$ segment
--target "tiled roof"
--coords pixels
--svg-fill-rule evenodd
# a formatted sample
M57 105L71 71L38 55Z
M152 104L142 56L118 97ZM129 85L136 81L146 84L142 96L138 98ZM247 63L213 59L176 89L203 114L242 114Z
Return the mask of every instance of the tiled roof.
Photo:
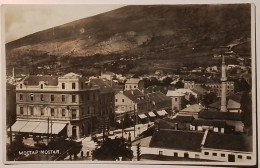
M50 85L57 86L58 84L58 77L54 76L47 75L41 76L32 75L28 76L28 77L24 79L24 84L27 85L39 85L40 80L41 81L44 81L46 85Z
M201 105L197 104L192 104L194 105L190 105L190 106L186 108L181 110L180 112L194 112L195 113L196 112L197 113L203 110L203 107Z
M166 95L166 96L173 97L177 97L186 96L184 94L180 93L175 90L168 90L167 94Z
M199 86L197 85L191 90L199 94L204 95L210 90L208 88L204 86Z
M129 80L128 78L125 84L136 84L140 82L142 80L138 78L130 78Z
M226 150L239 151L252 152L252 138L251 136L241 135L228 134L216 133L211 133L209 132L206 139L204 146L206 148L222 149Z
M226 120L242 121L241 120L241 114L239 113L233 112L229 112L209 111L205 110L199 113L199 118L208 119Z
M202 139L203 139L204 133L202 132L187 131L171 130L160 130L153 135L150 143L150 147L164 148L181 150L194 151L200 151Z
M192 125L197 126L213 126L220 127L224 127L226 126L226 122L222 121L212 120L198 119L194 119L192 123Z
M146 101L148 101L148 97L141 92L140 90L136 89L135 90L131 90L123 91L123 94L136 103L148 102Z
M114 92L112 88L101 79L90 79L90 82L94 84L95 86L95 87L99 88L100 92L103 93L107 93Z
M147 96L149 97L150 101L155 101L153 102L158 103L164 101L171 101L171 98L167 96L159 91L152 93L148 93Z

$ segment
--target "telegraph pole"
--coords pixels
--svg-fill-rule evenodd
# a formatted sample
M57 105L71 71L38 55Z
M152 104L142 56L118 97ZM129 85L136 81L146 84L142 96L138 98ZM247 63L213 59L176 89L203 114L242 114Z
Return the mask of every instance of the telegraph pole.
M48 121L47 124L47 128L48 126L47 131L47 146L49 142L49 116L47 120Z

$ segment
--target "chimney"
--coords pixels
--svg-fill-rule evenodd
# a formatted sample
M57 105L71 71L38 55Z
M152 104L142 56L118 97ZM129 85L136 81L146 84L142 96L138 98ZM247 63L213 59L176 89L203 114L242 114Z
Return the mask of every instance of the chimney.
M222 68L221 83L221 105L220 112L227 112L227 105L226 101L228 100L226 100L227 88L227 82L226 71L226 67L224 58L224 54L222 57Z

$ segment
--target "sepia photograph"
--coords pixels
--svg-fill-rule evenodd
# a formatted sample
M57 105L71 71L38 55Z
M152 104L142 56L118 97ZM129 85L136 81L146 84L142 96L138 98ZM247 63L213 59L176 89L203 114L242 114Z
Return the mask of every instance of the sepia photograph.
M3 143L4 164L43 163L60 163L165 164L171 164L224 166L233 165L253 166L257 164L257 131L256 100L255 12L255 5L250 3L235 3L231 4L136 4L127 5L119 4L2 4L3 31L4 43L1 49L5 61L4 74L4 107L2 111Z

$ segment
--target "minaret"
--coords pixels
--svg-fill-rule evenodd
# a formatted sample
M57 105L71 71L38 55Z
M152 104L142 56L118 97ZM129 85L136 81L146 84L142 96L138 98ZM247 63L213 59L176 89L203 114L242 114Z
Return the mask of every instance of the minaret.
M227 105L226 101L227 89L227 82L226 71L226 67L224 58L224 54L222 57L222 68L221 83L221 105L220 112L227 112Z

